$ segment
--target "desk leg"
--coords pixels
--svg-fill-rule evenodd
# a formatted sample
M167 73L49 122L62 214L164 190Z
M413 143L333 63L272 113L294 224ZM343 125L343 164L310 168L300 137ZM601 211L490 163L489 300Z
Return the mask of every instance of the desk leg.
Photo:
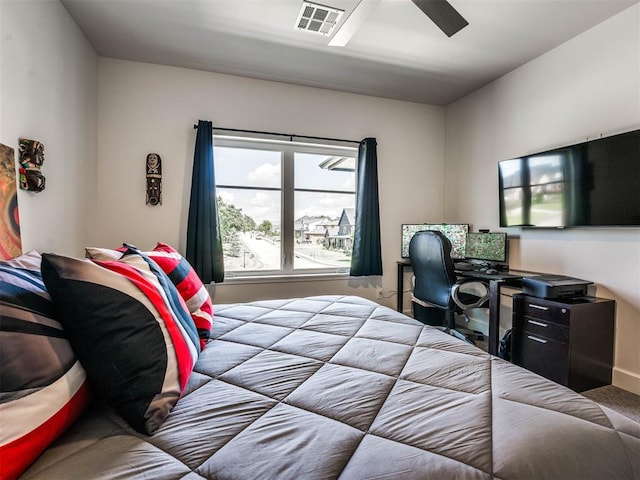
M403 313L403 302L404 272L404 265L398 262L397 269L397 311Z
M489 293L490 297L489 302L489 330L488 353L498 356L499 340L500 312L500 296L501 280L491 280L489 283Z

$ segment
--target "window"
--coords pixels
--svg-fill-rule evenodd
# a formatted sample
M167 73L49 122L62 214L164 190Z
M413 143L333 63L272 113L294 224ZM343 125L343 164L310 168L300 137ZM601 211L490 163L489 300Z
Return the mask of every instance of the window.
M224 255L225 275L229 277L264 275L290 275L316 273L347 273L350 267L355 221L355 171L357 148L318 145L245 138L214 136L214 156L217 196Z

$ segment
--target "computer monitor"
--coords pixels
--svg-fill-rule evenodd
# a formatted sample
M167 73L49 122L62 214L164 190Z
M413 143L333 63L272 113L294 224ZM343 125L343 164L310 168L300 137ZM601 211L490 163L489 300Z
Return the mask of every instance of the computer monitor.
M502 233L473 232L467 234L466 245L466 258L469 259L503 263L507 261L507 233Z
M467 235L469 231L469 224L450 224L443 223L439 224L402 224L402 234L401 245L402 249L401 254L402 258L409 258L409 243L414 234L420 231L427 230L434 230L442 232L448 238L452 245L451 257L455 260L464 259L466 250L465 248Z

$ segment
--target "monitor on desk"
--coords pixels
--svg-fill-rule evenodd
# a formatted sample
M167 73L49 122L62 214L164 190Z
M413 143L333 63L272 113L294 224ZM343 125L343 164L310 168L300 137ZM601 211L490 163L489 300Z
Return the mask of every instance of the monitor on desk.
M466 245L466 257L467 259L498 263L505 263L507 260L507 233L501 233L475 232L467 234Z
M452 259L464 259L466 250L466 241L469 230L469 224L449 224L444 223L440 224L402 224L402 250L401 254L402 258L409 258L409 244L411 239L415 233L425 230L434 230L442 232L448 238L452 245L451 255Z

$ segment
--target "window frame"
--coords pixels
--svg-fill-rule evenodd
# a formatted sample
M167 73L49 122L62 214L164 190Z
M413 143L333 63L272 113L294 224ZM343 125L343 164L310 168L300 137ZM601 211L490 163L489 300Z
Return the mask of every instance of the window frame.
M281 191L280 223L281 227L280 256L280 269L236 271L225 271L225 278L236 280L267 278L301 278L310 276L317 277L334 277L341 278L349 276L350 266L319 268L294 268L295 243L295 192L324 192L336 194L352 194L354 198L354 209L357 196L357 177L358 147L341 144L314 143L279 140L252 136L218 135L214 133L213 140L215 166L215 148L220 147L274 151L281 152L281 181L280 188L269 187L229 185L220 183L216 180L216 189L232 189L272 191ZM354 191L303 188L295 189L295 153L352 157L354 161Z

